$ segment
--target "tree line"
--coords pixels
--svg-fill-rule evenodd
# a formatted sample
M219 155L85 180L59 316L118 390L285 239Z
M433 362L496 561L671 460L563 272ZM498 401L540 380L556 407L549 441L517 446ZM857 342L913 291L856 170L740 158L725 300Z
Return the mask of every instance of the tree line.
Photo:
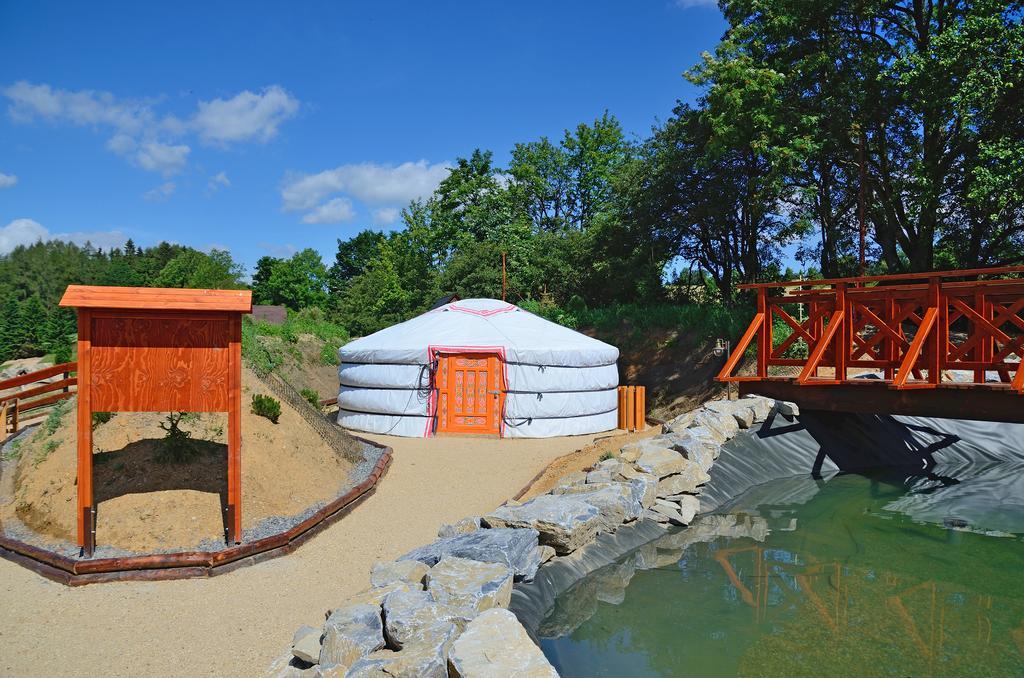
M105 250L87 244L83 246L56 240L18 247L0 259L0 292L4 300L0 310L0 362L54 353L56 362L70 361L77 330L75 310L59 308L58 303L68 284L238 289L244 287L244 268L232 260L229 253L217 249L207 253L188 247L163 242L154 247L139 248L129 239L124 246Z

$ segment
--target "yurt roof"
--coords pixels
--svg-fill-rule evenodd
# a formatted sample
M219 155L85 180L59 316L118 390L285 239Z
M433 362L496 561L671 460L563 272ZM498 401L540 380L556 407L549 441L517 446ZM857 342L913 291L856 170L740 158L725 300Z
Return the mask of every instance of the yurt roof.
M404 322L351 342L340 349L342 362L350 363L425 364L431 349L441 349L445 352L457 352L459 348L470 349L494 348L504 353L507 362L537 365L583 367L614 364L620 354L615 347L539 317L512 304L492 299L465 299L449 303Z

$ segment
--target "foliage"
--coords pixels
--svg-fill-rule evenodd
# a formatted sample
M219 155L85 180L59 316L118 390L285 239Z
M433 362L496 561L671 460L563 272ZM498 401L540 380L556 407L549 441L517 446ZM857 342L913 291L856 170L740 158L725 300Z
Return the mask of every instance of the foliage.
M320 394L316 391L310 388L302 388L299 392L301 396L305 399L315 408L319 410L320 408Z
M166 421L160 423L160 428L165 431L165 436L160 442L156 457L159 462L184 463L196 457L200 452L199 448L193 440L190 432L179 427L183 421L188 421L187 412L168 413Z
M49 412L40 429L40 433L46 437L51 437L61 428L62 420L67 412L71 410L73 399L65 399L57 402Z
M265 418L276 424L281 414L281 407L280 402L272 397L261 394L253 394L252 398L251 407L252 413Z
M91 416L92 424L92 429L94 430L101 425L109 422L114 416L114 412L93 412Z
M328 300L327 293L327 270L320 256L315 250L308 248L297 253L288 259L278 259L264 256L258 261L256 273L253 278L253 294L255 303L264 304L284 305L293 310L325 306Z

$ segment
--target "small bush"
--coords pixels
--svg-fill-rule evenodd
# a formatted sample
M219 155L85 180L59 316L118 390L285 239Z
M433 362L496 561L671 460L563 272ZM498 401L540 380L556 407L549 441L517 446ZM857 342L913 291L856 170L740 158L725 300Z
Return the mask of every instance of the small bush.
M600 461L603 461L615 458L615 455L610 451L605 451L600 457Z
M251 410L253 414L266 418L276 424L281 414L281 406L279 401L271 397L260 394L254 394L252 398Z
M191 439L191 432L181 429L179 425L187 413L169 413L166 422L161 422L160 427L166 432L164 439L160 441L160 445L157 455L158 461L181 463L189 460L198 455L199 450Z
M95 430L99 426L108 422L114 417L114 413L110 412L92 412L92 429Z
M70 410L71 404L71 400L60 400L49 413L42 426L43 431L47 437L54 435L61 426L61 420L66 412Z
M304 398L316 409L320 409L320 397L319 393L312 389L308 388L304 388L300 390L300 394Z

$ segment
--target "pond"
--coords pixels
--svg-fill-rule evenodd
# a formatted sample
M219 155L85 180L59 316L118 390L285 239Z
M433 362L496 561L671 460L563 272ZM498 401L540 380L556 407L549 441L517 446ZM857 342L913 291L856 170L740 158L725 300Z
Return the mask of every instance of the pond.
M935 471L926 476L876 475L839 475L827 480L798 477L757 486L719 513L703 517L686 530L670 533L585 578L560 596L537 632L544 652L563 676L637 676L882 675L901 676L1024 675L1024 465L1004 463Z

